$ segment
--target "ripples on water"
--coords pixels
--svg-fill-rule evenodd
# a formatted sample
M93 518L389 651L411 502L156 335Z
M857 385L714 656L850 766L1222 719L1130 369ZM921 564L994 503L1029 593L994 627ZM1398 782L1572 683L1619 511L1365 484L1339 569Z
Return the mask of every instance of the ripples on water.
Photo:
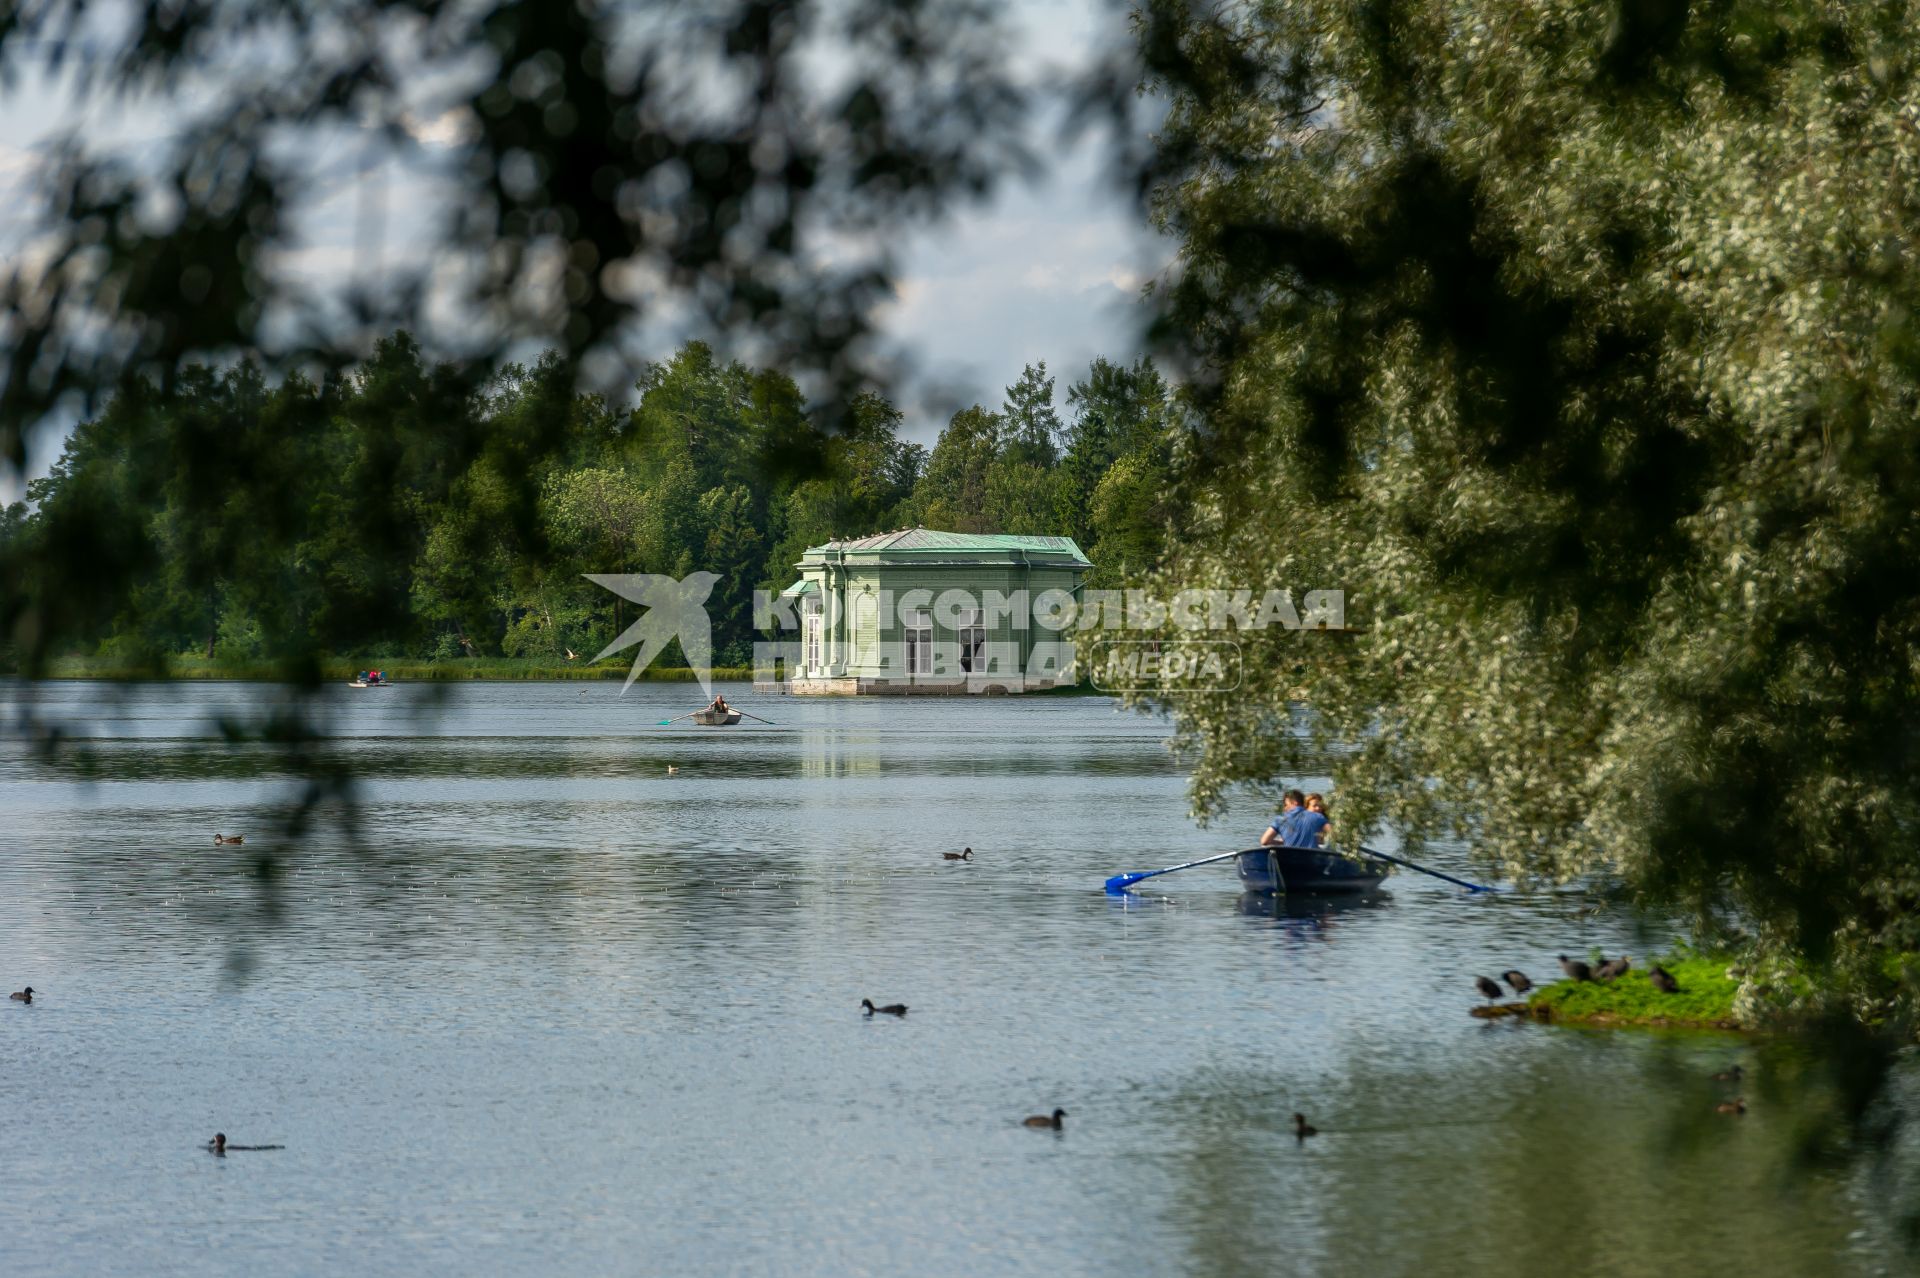
M44 685L36 709L82 724L84 750L49 765L14 743L0 758L0 978L44 991L33 1007L0 1007L0 1069L10 1092L0 1175L14 1223L0 1238L0 1272L504 1272L1604 1274L1873 1272L1900 1268L1858 1172L1787 1173L1793 1096L1759 1099L1744 1121L1714 1120L1709 1072L1760 1050L1722 1035L1599 1034L1469 1019L1473 974L1517 966L1543 978L1561 950L1659 948L1672 932L1560 892L1472 897L1408 876L1375 900L1281 906L1241 897L1225 865L1152 880L1133 901L1102 896L1104 877L1222 851L1260 823L1195 830L1159 724L1094 698L811 702L729 694L779 727L655 727L694 697L686 686L521 684L326 692L324 754L357 770L358 820L286 845L273 832L298 783L271 747L227 744L208 728L214 713L265 714L272 688ZM196 1148L215 1130L286 1151L216 1160ZM859 1015L863 996L912 1006L904 1022ZM1020 1117L1066 1107L1065 1133L1027 1131ZM1302 1146L1289 1133L1296 1108L1324 1130ZM213 848L214 831L247 835L244 848ZM939 859L969 843L973 864Z

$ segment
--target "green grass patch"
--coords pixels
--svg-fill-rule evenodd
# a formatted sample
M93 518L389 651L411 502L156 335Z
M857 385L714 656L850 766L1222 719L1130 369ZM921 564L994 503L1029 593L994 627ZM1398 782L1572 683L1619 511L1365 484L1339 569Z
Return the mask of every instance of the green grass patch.
M397 682L491 680L559 681L568 680L625 680L631 663L614 660L595 665L544 662L506 658L461 658L439 661L399 658L368 657L355 659L327 658L319 663L320 677L326 681L348 681L363 670L378 669ZM265 661L235 661L184 655L157 663L134 663L94 657L60 657L49 663L45 678L131 681L152 679L282 681L288 678L287 667ZM640 673L641 682L697 682L695 672L686 668L650 668ZM751 681L752 667L715 667L711 678L723 681Z
M1650 960L1637 959L1628 974L1606 983L1563 980L1535 991L1528 1000L1528 1010L1540 1018L1562 1023L1662 1027L1737 1028L1732 1008L1740 982L1725 975L1736 960L1729 955L1705 955L1683 952ZM1677 980L1679 993L1664 994L1652 985L1646 973L1657 962Z

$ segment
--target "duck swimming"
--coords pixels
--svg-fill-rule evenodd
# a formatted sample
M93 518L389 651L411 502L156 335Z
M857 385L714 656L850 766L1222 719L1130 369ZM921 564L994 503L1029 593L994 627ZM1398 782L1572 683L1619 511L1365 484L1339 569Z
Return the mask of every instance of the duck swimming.
M970 847L965 847L961 853L946 852L942 853L944 859L952 861L972 861L972 851Z
M1533 988L1533 984L1525 974L1516 970L1509 970L1500 974L1517 995L1524 995Z
M23 991L14 992L9 995L10 1000L15 1001L19 1001L30 1005L33 1000L34 988L28 985Z
M216 832L215 841L216 846L225 844L230 845L239 845L244 843L244 836L234 836L228 837Z
M1736 1098L1735 1100L1715 1105L1716 1113L1728 1115L1741 1116L1746 1112L1746 1106L1743 1098Z
M1737 1081L1742 1078L1744 1072L1742 1066L1736 1064L1726 1070L1720 1071L1712 1075L1713 1081Z
M1304 1115L1296 1112L1292 1115L1295 1125L1295 1134L1297 1139L1302 1141L1307 1138L1318 1134L1318 1129L1308 1123Z
M907 1005L895 1003L887 1005L877 1006L869 999L863 999L861 1005L869 1017L877 1013L904 1017L908 1010Z
M1055 1108L1050 1117L1045 1115L1034 1115L1023 1119L1023 1125L1029 1128L1044 1128L1056 1130L1063 1130L1062 1119L1068 1114L1063 1108Z

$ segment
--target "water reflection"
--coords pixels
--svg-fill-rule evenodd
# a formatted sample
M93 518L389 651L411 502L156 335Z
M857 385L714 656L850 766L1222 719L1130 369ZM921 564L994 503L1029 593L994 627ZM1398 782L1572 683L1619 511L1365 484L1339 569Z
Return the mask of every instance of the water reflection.
M1201 1070L1168 1099L1181 1139L1174 1160L1175 1193L1168 1219L1182 1230L1192 1271L1224 1275L1289 1272L1372 1274L1472 1273L1485 1275L1723 1273L1738 1256L1768 1274L1872 1273L1900 1259L1885 1236L1860 1228L1853 1185L1838 1177L1796 1179L1789 1187L1768 1172L1792 1157L1792 1101L1727 1120L1712 1113L1718 1094L1699 1069L1702 1045L1686 1039L1532 1034L1484 1039L1486 1072L1423 1071L1399 1054L1353 1051L1326 1075L1277 1067L1257 1072ZM1290 1113L1305 1111L1321 1133L1303 1143L1291 1136Z
M1236 900L1236 909L1241 915L1269 919L1301 919L1325 922L1339 915L1355 911L1385 908L1392 903L1393 895L1383 888L1365 892L1320 895L1302 894L1280 894L1251 891L1242 892Z

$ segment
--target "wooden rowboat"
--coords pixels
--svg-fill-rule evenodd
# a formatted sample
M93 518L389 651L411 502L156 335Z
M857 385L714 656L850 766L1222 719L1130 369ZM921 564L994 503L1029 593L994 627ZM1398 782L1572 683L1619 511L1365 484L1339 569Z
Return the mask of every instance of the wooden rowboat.
M731 726L739 723L742 716L740 711L730 709L724 712L709 709L691 713L689 717L697 724L709 726Z
M1274 846L1250 849L1237 855L1235 863L1242 884L1248 891L1267 893L1334 893L1361 892L1377 887L1387 876L1390 868L1387 863L1371 858L1354 859L1324 850Z

